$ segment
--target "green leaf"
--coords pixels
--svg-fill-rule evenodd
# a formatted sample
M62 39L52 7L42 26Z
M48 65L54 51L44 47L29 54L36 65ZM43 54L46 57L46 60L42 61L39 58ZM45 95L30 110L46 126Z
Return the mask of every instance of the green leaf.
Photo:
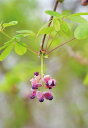
M62 10L62 15L67 15L67 17L70 13L71 15L71 10L64 10L63 12Z
M84 15L88 15L88 12L84 12L80 13L76 13L71 15L71 16L75 16Z
M51 46L53 48L53 47L57 47L57 45L59 45L61 41L61 39L59 37L56 37L53 41L51 40L50 44L51 43ZM52 43L51 42L52 42Z
M20 42L22 38L29 36L29 34L19 34L15 36L14 39L16 42Z
M53 24L56 31L60 31L60 23L58 19L54 19Z
M88 73L85 78L83 83L86 85L88 85Z
M29 34L31 36L35 36L35 33L33 31L29 30L20 30L15 32L18 32L16 33L25 34Z
M86 24L80 24L76 29L74 33L75 38L78 39L86 39L88 36L88 23Z
M8 46L9 45L4 45L0 47L0 50L2 50Z
M4 43L4 45L0 47L0 50L2 50L9 46L13 43L14 43L14 38L12 38L12 39Z
M43 34L48 34L52 32L53 31L53 27L47 27L45 28L41 28L38 32L37 36Z
M68 24L64 21L62 21L61 26L61 30L68 34L70 34L71 30L70 32L70 28Z
M0 61L4 60L10 53L13 47L13 45L11 45L6 48L5 49L1 54L0 57Z
M2 25L5 29L7 27L16 25L18 22L16 21L12 21L8 23L5 23Z
M77 23L82 23L87 22L86 19L82 18L84 17L78 16L76 16L72 15L67 18L70 19L72 21L79 22Z
M59 17L61 16L61 14L57 12L48 10L44 12L47 13L49 15Z
M10 44L14 42L14 38L12 38L12 39L4 43L4 45L12 45Z
M26 53L27 49L26 47L18 43L16 43L15 46L14 51L15 49L15 52L19 55L24 55Z

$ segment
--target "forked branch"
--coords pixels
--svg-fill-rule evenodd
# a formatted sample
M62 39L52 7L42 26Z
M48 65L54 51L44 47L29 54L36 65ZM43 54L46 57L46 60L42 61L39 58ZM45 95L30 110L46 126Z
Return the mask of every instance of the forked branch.
M44 50L44 46L45 40L47 35L45 34L44 34L41 45L41 47L40 51L43 51ZM56 0L56 1L53 11L56 11L57 7L59 2L61 2L61 0ZM51 16L49 22L48 27L50 27L53 19L53 16Z
M74 38L73 38L70 40L65 42L60 45L58 45L58 46L54 48L50 51L46 54L49 54L53 52L53 51L61 47L66 44L71 42L72 41L76 39Z

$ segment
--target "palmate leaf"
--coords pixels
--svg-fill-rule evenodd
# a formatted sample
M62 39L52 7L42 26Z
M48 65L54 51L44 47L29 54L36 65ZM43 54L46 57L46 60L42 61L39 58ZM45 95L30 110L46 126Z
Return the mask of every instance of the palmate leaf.
M35 33L33 31L29 30L20 30L15 32L18 32L16 33L24 34L28 34L30 36L35 36Z
M57 32L60 31L60 24L59 20L55 18L53 22L54 27Z
M19 42L20 42L22 38L29 36L29 34L18 34L13 37L14 41Z
M47 12L47 14L52 16L59 17L61 16L61 14L57 12L49 10L45 11L46 14Z
M69 25L68 26L67 22L63 21L61 23L61 30L69 35L71 32Z
M19 22L17 21L10 21L12 22L2 24L4 28L11 26L13 26L17 24Z
M62 10L62 15L67 15L67 16L71 14L71 10L64 10L63 12Z
M11 46L6 47L4 51L0 54L0 61L3 61L10 53L12 51L13 45L9 45Z
M27 52L27 48L25 46L18 43L15 44L15 49L14 47L15 52L19 55L23 55Z
M79 16L70 15L72 16L68 16L68 19L75 22L80 23L86 23L88 21L82 17L78 15Z
M84 15L88 15L88 12L84 12L80 13L75 13L70 16L77 16Z
M74 33L75 38L78 39L86 39L88 36L88 23L84 24L80 24L76 29Z
M44 34L48 34L52 32L53 31L53 27L46 27L42 28L38 31L37 36L40 35Z

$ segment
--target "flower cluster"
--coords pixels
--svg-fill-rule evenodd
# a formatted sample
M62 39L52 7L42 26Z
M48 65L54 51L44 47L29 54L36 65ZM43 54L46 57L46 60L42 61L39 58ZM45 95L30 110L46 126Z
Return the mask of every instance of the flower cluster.
M30 97L32 99L34 99L36 96L41 103L42 101L43 103L44 99L51 100L53 99L53 96L51 91L50 90L51 89L55 87L56 85L56 80L51 78L49 75L42 76L38 73L40 72L36 72L35 71L34 76L35 77L30 80L32 87ZM44 92L37 90L41 87L44 87L48 89L49 89L49 90Z

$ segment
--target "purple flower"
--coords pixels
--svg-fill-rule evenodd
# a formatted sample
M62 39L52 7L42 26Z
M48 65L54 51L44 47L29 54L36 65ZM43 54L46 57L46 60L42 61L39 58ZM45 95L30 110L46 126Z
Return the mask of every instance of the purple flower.
M34 99L36 96L36 90L32 90L30 95L30 99Z
M51 78L49 75L45 75L43 79L46 84Z
M44 92L43 95L44 93L44 98L50 100L54 99L53 98L53 96L51 92Z
M37 91L36 95L39 101L42 102L44 101L44 96L42 92L38 91Z
M43 102L44 100L44 98L42 98L38 100L40 101L38 102Z
M37 83L37 84L32 85L32 89L39 89L37 88L42 86L42 84L41 83Z
M32 89L39 89L37 88L43 86L41 85L43 84L39 83L38 84L39 80L35 78L33 78L30 80L32 85Z
M56 80L52 79L51 78L48 82L48 85L51 86L55 86L56 84Z
M56 84L56 80L52 79L51 79L46 83L46 87L50 89L52 89Z
M34 72L34 76L38 76L39 74L39 72Z
M45 77L41 76L42 75L38 73L40 72L35 72L34 74L34 78L31 79L30 82L31 80L32 89L33 89L30 95L30 98L33 99L36 97L38 98L39 102L43 102L45 100L43 99L52 100L53 98L53 96L51 92L49 91L50 92L45 92L37 91L39 87L43 87L42 86L47 88L50 89L51 89L56 86L56 80L54 79L52 79L52 77L48 75L43 76Z

